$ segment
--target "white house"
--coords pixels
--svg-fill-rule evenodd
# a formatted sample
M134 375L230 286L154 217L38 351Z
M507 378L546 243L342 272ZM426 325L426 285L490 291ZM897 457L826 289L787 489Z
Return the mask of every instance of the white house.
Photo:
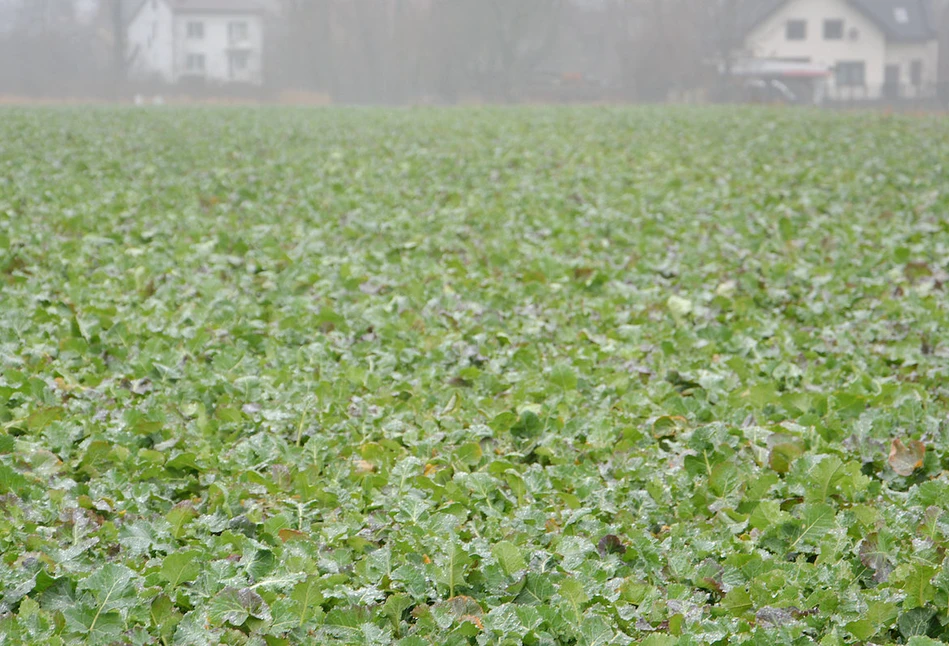
M127 23L128 70L131 77L139 79L158 78L168 83L202 79L212 84L238 83L258 85L263 83L264 19L262 5L252 0L141 0Z
M830 70L826 90L831 97L854 98L919 97L934 94L938 79L938 39L931 2L927 0L757 0L747 18L743 54L750 60L808 64Z

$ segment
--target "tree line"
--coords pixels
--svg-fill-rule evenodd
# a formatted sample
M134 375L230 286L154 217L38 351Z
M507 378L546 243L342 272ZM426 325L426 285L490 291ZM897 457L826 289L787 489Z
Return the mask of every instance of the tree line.
M272 96L288 90L317 93L341 102L368 103L459 102L469 98L501 102L576 96L586 99L662 100L671 94L705 87L714 82L713 68L727 58L739 39L740 0L260 0L266 6L265 85L259 92ZM135 88L126 76L125 26L136 0L90 0L84 11L78 0L6 0L3 10L8 27L0 33L0 93L33 96L122 96Z

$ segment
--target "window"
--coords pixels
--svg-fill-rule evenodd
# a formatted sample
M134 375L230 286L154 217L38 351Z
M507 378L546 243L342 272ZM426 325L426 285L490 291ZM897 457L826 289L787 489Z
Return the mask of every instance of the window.
M807 22L804 20L788 20L786 28L786 34L787 40L806 40L807 32Z
M203 74L205 70L205 56L202 54L188 54L186 61L186 68L189 73Z
M909 21L909 15L908 10L904 7L895 7L894 10L894 18L898 24L907 24Z
M842 40L844 35L844 22L840 19L829 19L824 21L824 40Z
M232 72L241 72L246 71L249 65L250 52L246 51L237 51L229 53Z
M901 72L900 65L896 64L887 64L884 69L884 75L883 96L886 98L895 99L900 97L901 91Z
M189 21L186 28L187 32L187 38L192 39L204 39L204 23L196 21Z
M923 83L923 64L921 60L914 60L911 62L910 75L912 85L919 88Z
M247 40L249 32L247 23L242 21L233 21L228 23L228 35L231 42Z
M866 83L866 66L864 62L861 61L857 62L838 62L835 69L836 73L836 83L838 87L863 87Z
M884 85L892 87L898 87L900 83L901 72L900 65L896 64L890 64L885 66L884 75Z

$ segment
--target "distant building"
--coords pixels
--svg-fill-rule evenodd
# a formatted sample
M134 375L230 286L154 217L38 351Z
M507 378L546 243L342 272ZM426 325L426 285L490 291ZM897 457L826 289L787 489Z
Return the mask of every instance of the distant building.
M830 71L825 90L828 96L855 99L915 98L934 95L939 79L939 45L933 4L928 0L761 0L750 4L746 22L743 54L746 60L805 64Z
M127 23L127 64L130 77L138 80L159 79L167 83L195 81L216 84L234 83L260 85L264 82L263 69L265 23L261 4L252 0L143 0L133 10Z
M935 12L937 29L939 33L939 74L940 94L945 98L949 98L949 0L935 0Z

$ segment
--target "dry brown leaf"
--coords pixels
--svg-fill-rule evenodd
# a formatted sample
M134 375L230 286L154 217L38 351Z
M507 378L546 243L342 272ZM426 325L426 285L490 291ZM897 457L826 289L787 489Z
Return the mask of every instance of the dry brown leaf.
M305 540L308 536L307 534L301 531L285 528L278 531L278 536L283 543L291 541Z
M914 471L922 466L925 454L926 448L925 444L918 440L912 440L906 445L898 438L891 441L891 446L888 458L888 462L894 471L901 476L910 476Z
M354 463L355 472L360 475L370 473L374 471L374 466L369 462L365 460L361 459L356 459Z

